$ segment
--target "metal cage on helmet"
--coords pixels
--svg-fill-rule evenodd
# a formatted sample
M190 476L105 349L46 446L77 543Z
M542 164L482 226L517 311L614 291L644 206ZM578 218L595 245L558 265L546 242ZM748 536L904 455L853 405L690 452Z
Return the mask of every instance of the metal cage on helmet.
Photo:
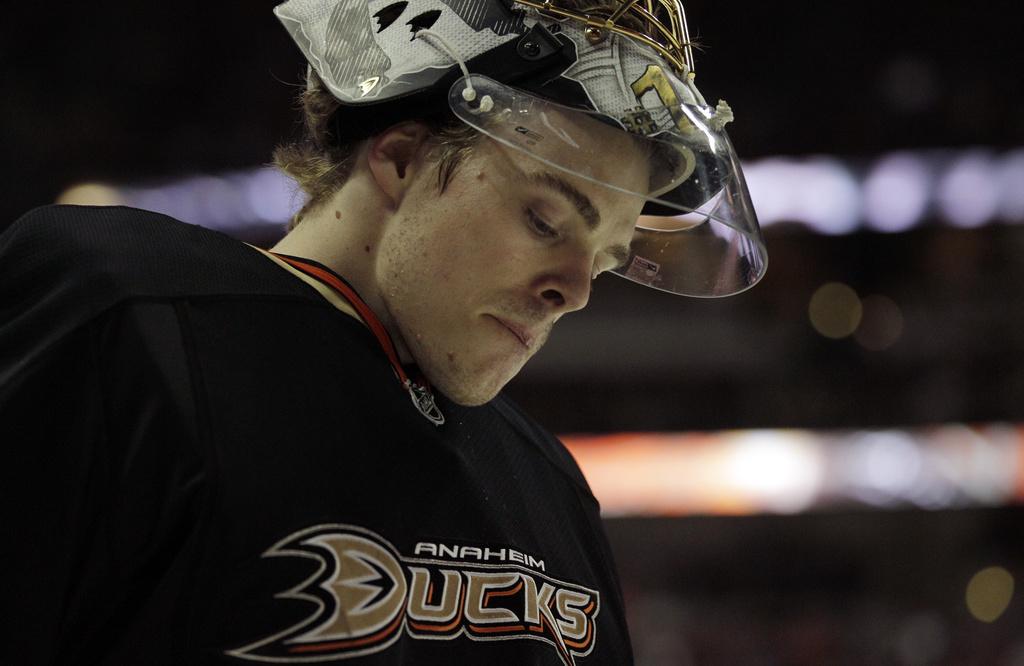
M340 140L363 139L407 118L450 114L511 150L575 177L643 201L629 260L617 273L637 283L672 293L709 297L739 293L756 283L766 271L767 255L739 162L723 126L734 118L728 104L708 105L694 84L693 57L685 14L680 0L599 0L590 5L571 0L288 0L274 10L332 95L341 103L333 124ZM629 188L603 178L597 165L616 156L575 150L549 150L584 125L595 121L635 137L654 155L670 156L647 165L660 170L649 187ZM487 90L478 101L466 94L475 85ZM535 116L515 115L526 108Z
M587 34L589 39L596 42L605 38L604 30L623 35L653 48L681 75L694 76L694 61L685 12L681 0L609 0L612 10L593 9L582 11L562 1L513 0L518 4L534 8L547 15L575 20L583 23L591 29ZM644 31L629 26L629 18L637 19Z

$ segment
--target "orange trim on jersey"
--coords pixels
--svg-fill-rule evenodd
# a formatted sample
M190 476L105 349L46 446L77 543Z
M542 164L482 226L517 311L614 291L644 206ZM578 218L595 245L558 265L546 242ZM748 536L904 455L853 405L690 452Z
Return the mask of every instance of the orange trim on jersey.
M568 638L564 639L567 646L584 650L592 643L594 624L592 620L587 622L587 631L584 637L578 641L575 641ZM587 620L590 620L589 615Z
M566 648L564 644L564 640L561 635L556 626L551 625L546 616L541 614L540 619L541 625L545 627L550 633L553 638L552 642L559 653L562 657L566 664L570 664L574 663L571 656Z
M490 626L472 625L472 624L467 627L475 633L488 633L511 632L522 632L526 630L525 625L510 625Z
M450 631L461 623L463 618L463 609L466 591L465 586L461 584L460 588L459 599L457 603L458 612L452 621L444 625L434 625L421 623L410 619L409 624L412 628L418 631L437 633L444 633Z
M587 631L584 637L578 641L567 638L565 638L566 645L573 648L578 648L585 651L593 641L594 623L591 613L597 604L593 599L582 611L587 619Z

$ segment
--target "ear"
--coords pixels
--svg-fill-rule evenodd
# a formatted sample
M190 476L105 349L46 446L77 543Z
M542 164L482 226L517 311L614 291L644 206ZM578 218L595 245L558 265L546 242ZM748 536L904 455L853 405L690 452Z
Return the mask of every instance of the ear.
M422 154L429 136L429 130L425 124L415 121L408 121L393 126L372 139L369 145L367 156L369 169L381 192L389 198L396 208L423 164Z

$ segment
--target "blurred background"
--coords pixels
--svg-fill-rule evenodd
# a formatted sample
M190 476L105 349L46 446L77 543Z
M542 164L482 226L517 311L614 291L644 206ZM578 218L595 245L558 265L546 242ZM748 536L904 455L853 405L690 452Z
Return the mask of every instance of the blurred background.
M1019 2L726 3L692 0L685 5L698 38L697 81L708 100L727 99L737 114L729 133L742 158L770 250L769 274L756 288L728 300L694 300L648 291L612 277L599 279L589 309L566 319L547 346L508 389L512 396L569 444L602 503L625 589L638 664L1024 664L1024 266L1024 81ZM7 7L0 29L0 140L5 156L0 184L0 229L31 208L57 201L127 204L157 210L267 247L274 242L302 198L266 165L273 147L299 130L293 100L305 66L270 10L275 3L144 3L113 0L52 7L20 2Z

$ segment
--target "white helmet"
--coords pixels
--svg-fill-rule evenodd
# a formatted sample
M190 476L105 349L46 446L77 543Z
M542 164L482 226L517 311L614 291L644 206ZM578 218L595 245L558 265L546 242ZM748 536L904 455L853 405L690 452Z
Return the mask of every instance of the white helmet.
M331 122L338 140L354 140L374 135L401 120L447 112L495 140L559 170L643 200L628 262L615 272L643 285L678 294L713 298L738 293L756 284L767 268L767 254L739 163L724 128L733 115L725 102L709 107L693 83L693 61L684 12L679 0L609 0L585 10L571 0L288 0L274 10L329 91L342 103ZM614 169L596 168L616 159L592 141L576 141L580 127L596 123L628 134L642 148L651 165L648 187L636 187L636 176L616 178Z

